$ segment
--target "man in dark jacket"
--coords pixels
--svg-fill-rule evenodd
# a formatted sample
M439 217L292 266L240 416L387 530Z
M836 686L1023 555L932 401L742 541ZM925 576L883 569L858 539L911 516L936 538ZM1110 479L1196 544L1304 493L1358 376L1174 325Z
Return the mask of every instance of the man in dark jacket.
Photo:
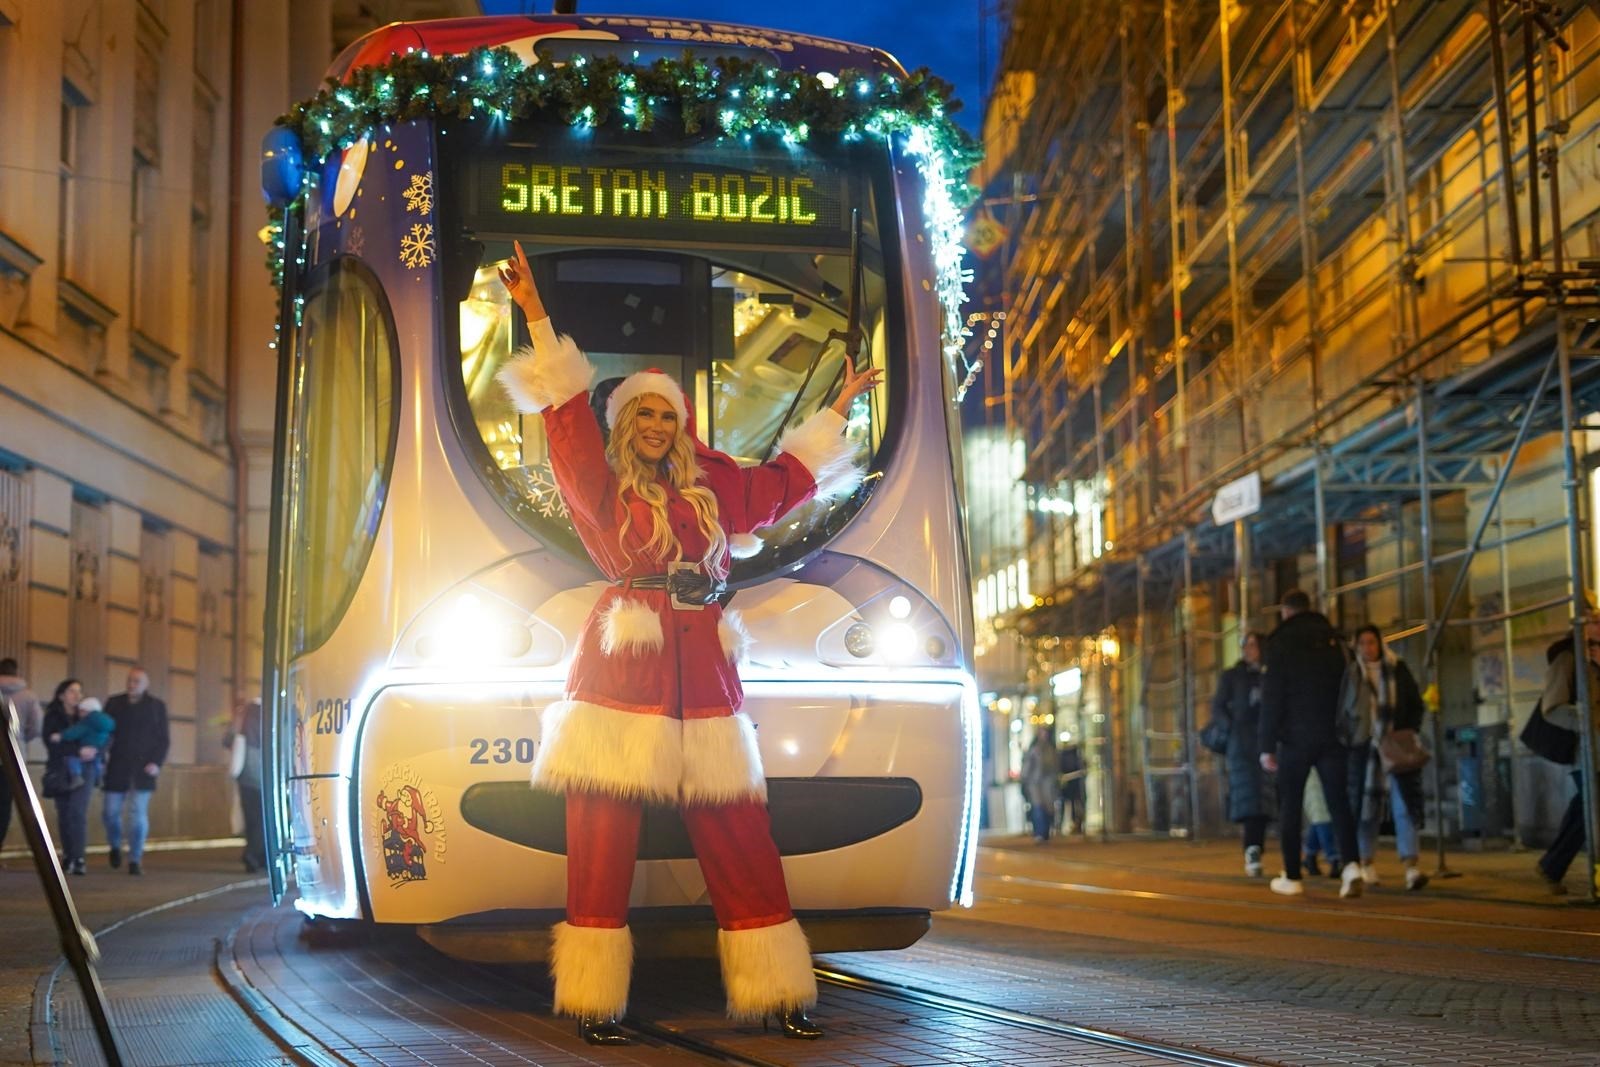
M164 702L148 693L149 675L138 665L129 670L126 693L110 697L104 710L117 722L103 781L104 794L102 814L112 868L121 866L124 831L124 805L131 801L126 827L130 875L142 875L142 857L148 830L148 804L169 749L168 713Z
M1272 880L1271 890L1288 896L1304 893L1301 877L1301 834L1303 791L1311 768L1316 767L1343 856L1348 860L1359 855L1356 831L1345 786L1348 776L1348 750L1337 734L1340 690L1347 663L1343 644L1325 616L1313 611L1307 594L1297 588L1284 593L1280 607L1283 621L1270 637L1266 653L1261 703L1260 730L1261 767L1277 773L1284 874ZM1341 871L1341 897L1358 897L1362 889L1360 865L1352 860Z

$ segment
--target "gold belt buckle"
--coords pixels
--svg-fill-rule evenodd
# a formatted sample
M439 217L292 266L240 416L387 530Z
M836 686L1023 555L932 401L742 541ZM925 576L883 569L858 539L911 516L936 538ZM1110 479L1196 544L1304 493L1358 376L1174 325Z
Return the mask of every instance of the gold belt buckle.
M702 611L706 605L699 603L691 603L680 600L678 594L671 581L673 575L683 572L698 573L698 565L692 562L680 561L669 561L667 565L668 571L668 586L669 596L674 610L683 611Z

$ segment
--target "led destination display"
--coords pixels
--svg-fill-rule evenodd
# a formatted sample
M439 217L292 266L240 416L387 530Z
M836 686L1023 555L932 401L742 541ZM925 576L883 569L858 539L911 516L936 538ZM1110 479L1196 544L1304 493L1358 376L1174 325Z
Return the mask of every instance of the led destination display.
M476 202L469 205L469 223L477 227L578 236L724 240L773 239L834 244L848 240L847 189L842 171L813 161L790 166L764 160L747 168L683 160L659 163L647 158L556 158L534 154L498 154L470 162L468 185Z

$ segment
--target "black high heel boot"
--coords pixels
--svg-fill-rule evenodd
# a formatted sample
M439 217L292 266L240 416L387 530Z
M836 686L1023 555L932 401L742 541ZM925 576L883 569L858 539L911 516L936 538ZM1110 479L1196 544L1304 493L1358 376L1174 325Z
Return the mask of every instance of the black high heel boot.
M632 1038L625 1032L614 1018L600 1019L585 1017L579 1021L579 1033L588 1044L599 1046L623 1046L632 1044Z
M785 1009L777 1010L776 1016L780 1030L785 1038L801 1040L815 1040L824 1036L822 1030L808 1018L803 1008Z

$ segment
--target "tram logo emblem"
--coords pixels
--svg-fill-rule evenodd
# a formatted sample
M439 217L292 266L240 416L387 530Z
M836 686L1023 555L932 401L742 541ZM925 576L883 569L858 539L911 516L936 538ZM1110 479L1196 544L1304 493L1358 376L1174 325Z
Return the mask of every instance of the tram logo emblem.
M429 863L445 862L446 838L437 797L408 766L401 764L390 768L384 776L375 800L377 812L377 829L386 873L393 887L427 879Z

